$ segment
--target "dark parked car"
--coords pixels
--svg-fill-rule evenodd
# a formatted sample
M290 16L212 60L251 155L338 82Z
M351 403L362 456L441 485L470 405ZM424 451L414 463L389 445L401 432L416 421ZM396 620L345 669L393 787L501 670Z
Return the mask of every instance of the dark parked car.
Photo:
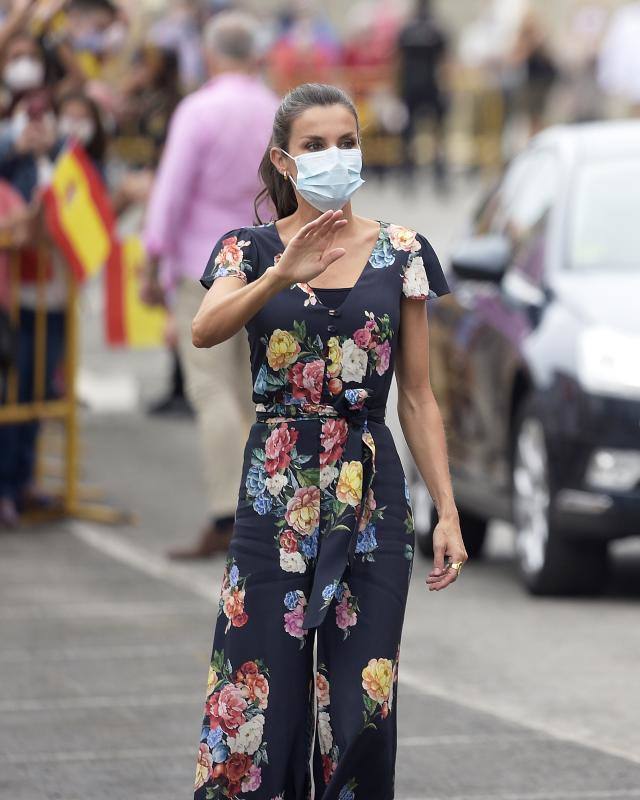
M504 518L514 522L518 565L525 584L535 594L593 592L603 585L609 540L640 534L640 122L616 122L554 127L537 136L513 162L477 211L467 238L454 248L451 261L453 296L430 307L433 382L447 425L452 474L465 542L471 556L480 554L489 518ZM420 480L412 483L418 541L423 552L430 557L434 512Z

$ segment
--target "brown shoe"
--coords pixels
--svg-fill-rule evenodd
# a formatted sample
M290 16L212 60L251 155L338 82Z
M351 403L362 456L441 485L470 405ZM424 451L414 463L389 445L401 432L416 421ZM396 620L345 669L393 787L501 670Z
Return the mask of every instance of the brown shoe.
M222 526L211 523L202 528L200 539L194 547L181 549L182 548L167 550L168 557L172 559L192 559L207 558L217 554L226 552L232 537L234 527L233 523Z
M55 495L32 488L26 488L21 493L16 505L20 512L39 511L44 511L61 508L62 504L62 499L59 495Z

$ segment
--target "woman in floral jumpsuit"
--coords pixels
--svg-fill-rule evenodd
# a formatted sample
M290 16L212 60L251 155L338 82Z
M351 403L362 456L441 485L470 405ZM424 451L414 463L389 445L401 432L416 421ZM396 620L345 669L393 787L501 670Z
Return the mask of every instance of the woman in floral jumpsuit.
M307 83L289 93L275 117L273 138L260 171L278 215L276 221L231 230L216 243L200 282L209 290L192 325L195 346L213 346L245 326L249 338L256 419L246 443L234 529L221 589L197 760L194 799L250 798L258 800L388 800L394 797L396 745L396 696L400 640L414 551L414 531L408 485L384 414L394 367L399 387L399 412L405 435L438 509L439 523L434 536L435 566L427 578L430 589L442 589L458 577L444 559L466 560L450 484L441 418L429 387L425 301L449 291L437 257L424 235L399 225L354 216L349 205L321 214L290 185L296 166L281 150L295 154L333 146L351 148L359 146L357 117L349 98L334 87Z

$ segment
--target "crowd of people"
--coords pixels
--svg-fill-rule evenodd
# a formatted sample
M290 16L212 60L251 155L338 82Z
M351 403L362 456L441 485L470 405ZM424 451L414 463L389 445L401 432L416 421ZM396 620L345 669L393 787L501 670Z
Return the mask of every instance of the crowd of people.
M45 396L59 397L63 388L64 316L67 299L67 268L60 254L51 246L43 220L42 193L51 178L54 162L70 140L81 144L108 189L115 212L120 219L132 209L148 209L145 235L149 261L170 270L190 269L198 275L217 231L206 227L212 213L224 218L234 201L219 195L225 172L212 162L210 194L189 210L189 241L173 242L172 215L194 201L188 173L205 165L193 163L194 142L203 137L198 104L212 103L224 120L235 114L230 104L248 102L241 94L248 91L254 110L252 157L246 157L248 197L257 179L256 136L265 146L277 98L294 85L308 80L340 83L351 92L362 115L365 140L388 136L397 143L396 164L410 177L420 161L416 139L423 122L431 127L431 155L437 187L446 184L448 118L455 100L457 74L469 68L500 96L507 113L525 115L529 134L546 124L550 94L560 82L569 80L585 103L570 110L575 119L598 115L589 86L600 80L601 91L620 90L622 60L636 58L633 40L623 34L628 29L615 20L607 34L606 15L596 3L582 3L573 23L571 61L555 53L541 20L521 2L494 0L454 38L430 1L388 3L383 0L365 0L351 5L339 31L312 0L289 1L274 15L260 10L249 55L242 31L215 27L214 23L235 4L232 0L172 0L160 12L112 0L0 0L0 367L12 361L18 372L18 401L34 398L33 372L36 278L45 261L47 338ZM0 525L16 525L22 510L52 502L33 487L37 421L0 425ZM173 317L167 337L174 364L171 390L151 411L194 410L185 398L183 374L187 320L197 298L181 298L179 326ZM17 346L13 340L8 311L8 258L18 258L20 278ZM257 75L238 92L211 81L221 73L240 73L235 45ZM149 278L141 290L148 303L158 302L157 285ZM225 137L235 136L220 125L215 146L223 154ZM181 264L167 267L171 247L181 252ZM627 22L639 16L640 2L627 6ZM0 377L1 401L7 403L7 382ZM171 156L162 160L172 134ZM374 147L365 162L376 165Z

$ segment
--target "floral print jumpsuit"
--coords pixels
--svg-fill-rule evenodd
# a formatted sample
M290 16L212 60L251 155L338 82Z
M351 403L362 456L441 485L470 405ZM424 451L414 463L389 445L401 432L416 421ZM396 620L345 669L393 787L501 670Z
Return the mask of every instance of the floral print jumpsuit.
M402 465L384 415L398 341L402 297L423 301L450 291L436 255L425 236L401 226L380 221L378 240L355 285L335 309L324 305L308 284L293 284L269 300L245 326L249 337L256 418L246 443L233 536L229 546L216 621L196 769L194 800L241 798L262 800L390 800L394 796L397 670L402 626L413 560L414 536L411 502ZM230 231L217 242L200 281L206 289L219 277L231 275L249 283L279 259L284 247L274 222Z

